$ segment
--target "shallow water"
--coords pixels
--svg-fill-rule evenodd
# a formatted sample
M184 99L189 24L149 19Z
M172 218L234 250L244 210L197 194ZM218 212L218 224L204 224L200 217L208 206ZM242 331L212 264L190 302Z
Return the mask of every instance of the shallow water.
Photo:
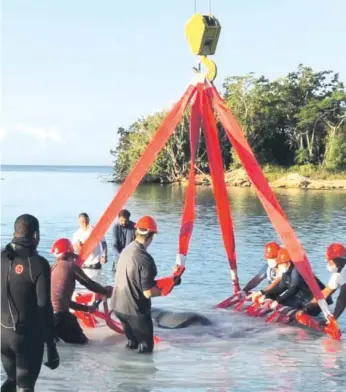
M345 345L299 328L267 324L262 320L250 318L236 312L214 310L212 306L229 296L232 290L228 265L220 236L211 189L199 188L197 218L182 284L169 297L154 299L154 305L167 309L196 310L213 319L214 325L210 327L198 326L180 330L157 329L155 333L163 339L152 357L128 353L123 347L124 338L103 327L88 332L92 340L88 347L76 347L59 343L61 366L54 372L43 368L36 390L43 392L77 391L81 392L108 391L220 391L285 391L300 392L304 390L337 392L346 390L346 360ZM34 168L24 171L3 169L1 184L1 218L2 244L10 239L13 229L13 221L19 214L27 212L36 215L41 221L41 253L49 259L49 248L54 240L61 236L71 236L77 228L77 217L80 212L87 211L95 223L110 201L116 189L115 185L100 182L97 170L89 168L79 172L72 168L66 171ZM325 247L332 241L346 242L346 193L290 190L278 192L278 197L306 250L314 269L325 282L328 276L324 260ZM152 214L157 218L160 232L150 250L156 260L160 277L170 272L175 260L184 189L174 186L141 186L127 206L135 219L142 214ZM262 264L263 243L277 238L254 192L248 189L232 189L230 193L233 211L240 279L244 285ZM96 279L106 284L113 284L110 260ZM346 314L339 320L346 337ZM110 245L110 231L106 237Z

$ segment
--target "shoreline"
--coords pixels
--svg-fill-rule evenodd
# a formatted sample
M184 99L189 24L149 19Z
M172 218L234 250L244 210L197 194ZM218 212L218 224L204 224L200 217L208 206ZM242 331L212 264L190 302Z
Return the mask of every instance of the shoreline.
M313 190L339 190L346 191L346 175L336 179L313 179L309 176L304 176L294 171L281 174L273 172L268 175L265 175L272 189L300 189L304 190L308 189ZM225 173L225 182L228 187L240 187L244 188L249 187L253 187L244 169L237 169ZM212 186L210 174L196 174L195 179L195 184L198 186ZM174 184L187 185L188 181L188 178L184 178L179 181L173 182L164 182L153 179L147 179L142 182L142 184L151 184L172 185ZM123 181L118 181L113 178L107 178L106 182L121 184ZM271 180L270 176L276 179Z

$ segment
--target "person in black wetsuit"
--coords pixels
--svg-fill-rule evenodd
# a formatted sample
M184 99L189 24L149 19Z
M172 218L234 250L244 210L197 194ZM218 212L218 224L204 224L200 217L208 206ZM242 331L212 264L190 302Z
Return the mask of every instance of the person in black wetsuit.
M133 241L135 240L135 223L130 220L131 213L125 209L118 214L118 218L119 222L114 225L113 230L113 246L115 254L115 259L113 263L113 267L112 270L115 271L116 269L116 264L123 249Z
M44 364L54 370L59 366L59 357L56 347L54 321L50 293L50 267L48 261L39 255L36 249L40 239L38 219L31 215L26 214L20 216L16 219L14 227L15 231L13 240L1 252L1 359L7 378L1 388L1 392L32 392L40 372L42 364L45 342L47 347L48 361Z
M132 349L138 349L138 353L151 353L154 347L153 328L153 322L151 316L151 298L161 296L161 289L157 287L155 279L157 271L154 259L147 251L147 249L153 240L154 234L158 232L155 220L149 216L144 216L137 221L136 226L136 239L129 245L124 250L119 258L117 270L115 276L115 285L112 296L111 303L111 307L115 314L121 322L123 326L125 334L128 340L127 348ZM181 284L178 278L174 285Z
M93 307L79 304L71 300L75 289L76 281L83 285L89 290L107 297L110 297L112 293L112 286L104 287L89 278L84 272L76 263L78 256L74 252L73 244L67 238L63 238L56 241L53 245L51 251L57 257L56 261L52 267L52 273L51 294L54 313L55 324L57 336L67 343L84 344L88 342L88 340L79 324L77 318L68 310L70 309L88 312L92 312L95 310Z
M310 289L294 265L286 248L281 248L278 254L277 260L279 272L281 275L281 279L279 283L271 289L266 291L264 295L267 298L274 300L273 304L271 306L272 310L276 308L278 304L291 307L298 310L302 309L307 310L308 303L313 299L313 295ZM318 306L309 309L308 313L313 316L317 316L322 311ZM315 277L321 289L325 287L319 279ZM330 298L327 302L331 303Z

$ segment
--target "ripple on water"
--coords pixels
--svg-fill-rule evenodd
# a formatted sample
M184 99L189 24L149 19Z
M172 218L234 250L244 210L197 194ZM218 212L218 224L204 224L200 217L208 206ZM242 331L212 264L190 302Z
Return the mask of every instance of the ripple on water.
M305 390L339 392L346 390L346 361L344 345L298 328L266 324L263 320L252 319L236 312L215 310L211 307L229 295L231 288L229 270L218 225L211 188L198 188L197 217L183 282L169 297L154 299L156 305L164 308L184 310L197 310L214 320L212 327L196 327L179 330L155 330L163 340L152 357L134 355L123 348L124 338L103 327L90 331L91 343L86 347L76 347L60 343L59 348L61 359L61 368L53 372L43 368L36 390L46 392L145 391L221 391L244 392L282 391L301 392ZM6 172L6 180L2 185L2 210L1 229L4 242L11 238L14 218L24 212L36 214L41 221L42 240L40 246L41 253L50 259L49 250L54 240L61 236L71 237L76 228L78 213L87 211L95 223L117 190L113 185L99 182L96 173L22 172ZM314 269L320 278L326 282L328 275L325 267L324 254L326 245L333 241L345 242L346 216L346 193L290 190L278 192L278 197L307 252ZM176 186L147 186L141 186L127 205L135 219L142 214L152 214L157 218L160 232L150 249L157 262L160 276L167 274L175 261L184 189ZM232 189L230 193L236 238L237 253L241 283L246 282L262 265L263 243L277 237L252 189ZM94 278L105 284L113 284L112 260ZM25 199L16 191L19 181L25 191ZM346 316L339 321L346 332ZM44 194L34 190L44 185ZM106 237L111 244L111 231Z

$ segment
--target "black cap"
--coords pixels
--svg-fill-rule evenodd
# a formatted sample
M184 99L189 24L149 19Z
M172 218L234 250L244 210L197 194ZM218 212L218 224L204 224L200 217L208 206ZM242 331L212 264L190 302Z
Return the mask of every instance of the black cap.
M120 211L118 215L118 218L122 217L126 219L129 219L131 215L129 211L125 209L124 209Z
M23 214L17 218L14 225L14 229L16 236L26 238L30 238L32 237L34 233L39 231L39 222L37 218L32 215L28 214Z

